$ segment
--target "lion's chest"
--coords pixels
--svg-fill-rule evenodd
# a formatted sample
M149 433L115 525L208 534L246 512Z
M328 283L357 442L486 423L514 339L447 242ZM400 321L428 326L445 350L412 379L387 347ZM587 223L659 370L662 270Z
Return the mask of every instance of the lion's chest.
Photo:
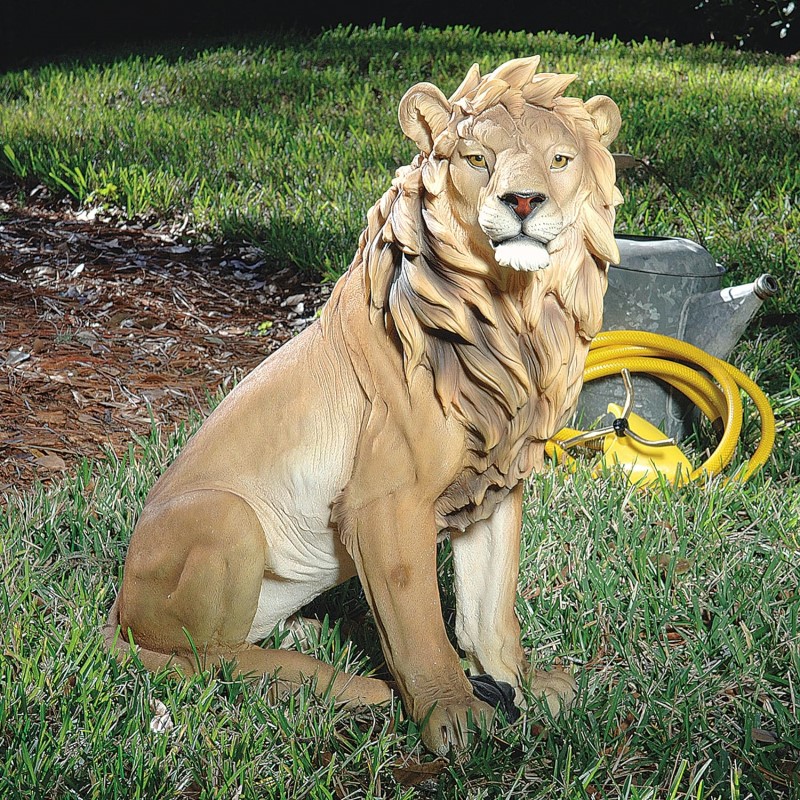
M562 427L573 412L579 396L588 344L576 339L576 343L564 349L561 361L553 379L544 387L536 385L535 375L531 375L532 392L510 420L506 418L502 432L488 451L481 449L478 437L480 427L466 422L468 449L465 467L441 495L436 506L437 518L440 528L462 530L474 522L488 518L498 505L519 482L543 468L545 443Z
M514 487L532 473L542 468L544 457L544 442L527 436L511 437L498 445L489 456L471 453L468 464L442 494L436 504L437 523L440 529L463 530L474 522L488 518Z

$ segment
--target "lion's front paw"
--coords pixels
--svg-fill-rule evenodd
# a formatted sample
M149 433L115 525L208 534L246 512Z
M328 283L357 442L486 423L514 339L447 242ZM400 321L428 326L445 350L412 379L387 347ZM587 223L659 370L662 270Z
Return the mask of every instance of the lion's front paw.
M577 684L573 677L563 669L556 668L551 671L533 670L530 675L529 684L530 691L534 696L544 699L552 716L556 717L560 714L565 712L573 705L578 689Z
M496 710L491 706L475 698L466 698L463 702L446 704L440 701L429 713L422 729L421 735L424 745L431 751L439 755L447 756L451 751L460 751L468 746L471 734L478 730L488 728L492 723Z

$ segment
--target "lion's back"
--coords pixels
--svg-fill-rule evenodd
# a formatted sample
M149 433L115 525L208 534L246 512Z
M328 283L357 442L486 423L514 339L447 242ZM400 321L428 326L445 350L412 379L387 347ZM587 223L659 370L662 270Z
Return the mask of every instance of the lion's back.
M318 322L314 323L256 366L222 401L192 437L152 490L147 502L157 502L160 496L206 488L229 490L247 500L261 517L297 518L299 525L328 524L331 501L350 475L364 410L363 398L351 366L331 337L323 336Z

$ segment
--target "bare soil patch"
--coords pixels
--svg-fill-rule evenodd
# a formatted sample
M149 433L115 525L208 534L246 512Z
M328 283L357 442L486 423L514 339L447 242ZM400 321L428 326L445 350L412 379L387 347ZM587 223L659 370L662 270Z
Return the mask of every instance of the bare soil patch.
M208 394L229 386L311 321L331 288L308 280L292 269L267 264L257 249L243 245L182 244L176 232L140 224L123 224L110 217L51 201L42 190L21 206L10 188L0 192L0 496L13 489L24 490L37 481L48 483L86 457L99 457L109 448L124 452L135 433L147 435L153 423L170 428L206 406Z

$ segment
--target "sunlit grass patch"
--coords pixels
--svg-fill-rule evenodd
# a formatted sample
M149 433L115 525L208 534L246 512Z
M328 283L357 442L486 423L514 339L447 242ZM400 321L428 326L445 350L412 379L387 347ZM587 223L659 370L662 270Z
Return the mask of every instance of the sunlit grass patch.
M796 68L773 56L734 52L718 46L693 47L652 41L633 45L552 34L487 34L468 28L410 30L376 27L362 29L341 27L314 38L278 37L187 52L177 44L160 55L138 55L0 75L0 169L31 185L40 182L83 203L112 205L129 216L187 217L196 235L256 241L270 259L319 275L336 276L349 263L368 208L387 187L396 167L409 161L414 152L395 120L400 97L411 84L426 79L452 92L473 60L487 71L507 58L540 53L544 70L576 73L580 77L569 91L585 97L606 92L620 104L624 124L616 147L653 162L687 202L693 225L664 184L644 170L620 178L626 201L619 212L619 231L696 236L694 225L739 283L766 267L787 283L798 267L799 95Z

